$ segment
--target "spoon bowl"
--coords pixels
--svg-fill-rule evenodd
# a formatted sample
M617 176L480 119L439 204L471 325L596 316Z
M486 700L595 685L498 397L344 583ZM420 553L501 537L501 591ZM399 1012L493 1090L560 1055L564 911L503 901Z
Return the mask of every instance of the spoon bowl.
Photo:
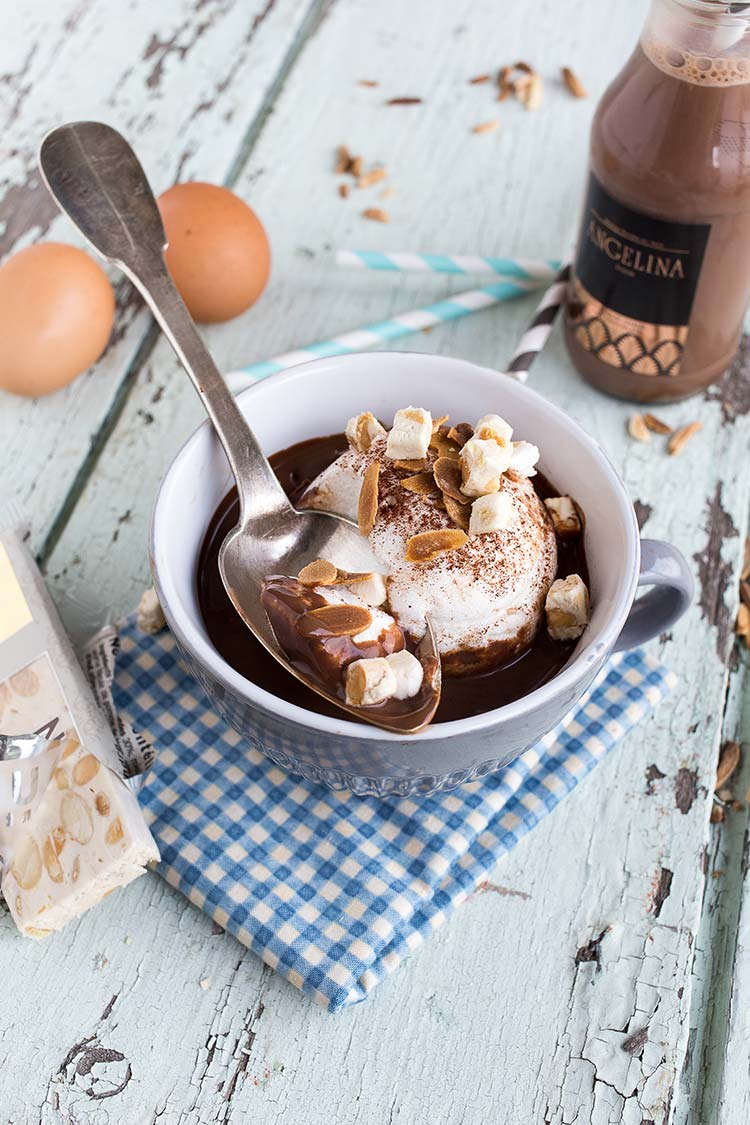
M359 719L399 734L416 733L430 724L440 700L440 661L430 622L418 653L425 672L424 688L411 708L402 704L389 710L350 706L321 680L287 658L261 602L262 583L272 574L296 575L307 564L322 557L347 570L362 552L363 542L356 525L347 519L324 511L295 509L284 492L261 447L210 356L169 273L164 258L167 241L159 209L141 165L127 141L114 128L98 122L75 122L50 131L41 144L39 160L42 176L53 198L99 255L120 268L142 294L193 383L223 447L238 487L241 518L220 549L219 566L223 584L241 619L277 661L312 690Z

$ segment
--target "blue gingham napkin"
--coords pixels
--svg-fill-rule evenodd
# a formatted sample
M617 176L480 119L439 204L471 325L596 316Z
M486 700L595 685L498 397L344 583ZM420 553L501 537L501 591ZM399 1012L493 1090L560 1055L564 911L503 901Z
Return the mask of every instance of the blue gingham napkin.
M673 676L639 650L612 658L580 705L549 735L502 771L452 791L416 799L360 798L288 775L249 746L215 714L200 685L190 676L169 632L144 636L129 619L122 626L112 695L124 718L153 741L159 755L140 798L161 852L160 874L197 906L301 990L333 1012L364 999L490 875L498 860L543 818L673 686Z

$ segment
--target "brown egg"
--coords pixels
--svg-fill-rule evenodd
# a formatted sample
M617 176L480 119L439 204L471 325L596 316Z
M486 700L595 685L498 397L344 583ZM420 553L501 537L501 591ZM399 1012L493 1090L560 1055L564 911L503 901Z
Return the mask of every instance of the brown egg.
M97 360L104 350L111 334L115 307L113 288L102 268L84 251L68 245L50 242L31 246L13 255L0 269L0 388L29 398L43 395L63 387Z
M194 319L204 323L222 322L238 315L251 306L261 294L267 282L270 268L270 248L264 228L252 209L228 189L205 183L194 182L175 185L158 198L169 244L166 257L170 272Z

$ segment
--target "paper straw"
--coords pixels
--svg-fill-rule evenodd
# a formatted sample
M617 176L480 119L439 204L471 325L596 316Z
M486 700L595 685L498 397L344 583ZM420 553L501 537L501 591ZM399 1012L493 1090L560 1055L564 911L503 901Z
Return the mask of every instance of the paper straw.
M505 301L524 296L538 288L538 283L531 281L518 279L497 282L457 294L433 304L397 315L392 318L239 369L226 376L227 382L234 393L260 379L317 358L346 354L372 348L438 324L455 320Z
M532 279L544 282L552 280L560 267L560 261L468 255L421 254L406 252L385 252L358 250L339 250L336 254L336 263L340 266L381 271L418 272L433 272L441 274L482 274L501 275L509 278Z
M526 382L530 368L548 340L558 313L565 300L570 272L570 265L566 264L559 272L554 282L545 293L529 326L521 338L512 356L505 373L521 382Z

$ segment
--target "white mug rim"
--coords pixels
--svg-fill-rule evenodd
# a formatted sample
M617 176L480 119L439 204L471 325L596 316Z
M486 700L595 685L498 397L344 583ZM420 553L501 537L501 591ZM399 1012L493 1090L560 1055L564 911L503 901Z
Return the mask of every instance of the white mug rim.
M599 444L569 415L533 389L513 380L513 393L521 394L542 410L552 412L590 452L619 499L624 524L629 527L629 557L624 560L623 573L629 576L604 626L552 679L519 699L472 717L432 724L419 734L409 736L409 741L452 738L495 727L546 706L561 694L583 682L585 669L601 662L602 656L612 650L629 612L637 589L640 561L640 538L636 515L621 477ZM168 573L159 570L159 530L173 480L183 462L190 457L210 423L206 420L190 435L173 458L161 482L154 503L149 533L149 553L155 586L170 628L178 640L227 690L283 720L321 732L360 740L403 741L403 736L369 726L311 712L266 691L233 669L200 633ZM268 388L289 392L300 379L308 379L319 370L372 356L365 352L315 359L262 379L236 397L242 405L259 392L268 393ZM391 357L419 356L420 361L460 366L496 380L503 377L498 372L463 359L392 350L376 354L386 364Z

